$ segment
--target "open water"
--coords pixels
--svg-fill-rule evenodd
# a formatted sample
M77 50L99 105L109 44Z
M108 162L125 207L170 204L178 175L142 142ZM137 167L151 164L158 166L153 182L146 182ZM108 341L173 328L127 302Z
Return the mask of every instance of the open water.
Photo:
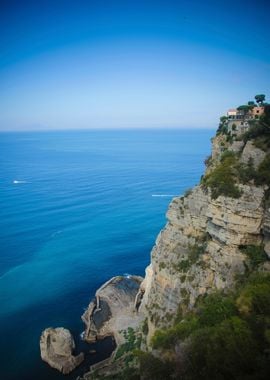
M99 286L113 276L130 273L144 276L144 270L150 259L150 252L158 233L165 223L165 212L173 196L183 194L185 190L198 183L204 169L203 161L210 152L210 140L214 130L173 130L169 129L155 130L135 130L109 130L6 133L0 133L0 334L1 338L0 353L1 370L0 378L4 380L61 379L75 379L80 370L71 376L65 377L41 362L39 350L39 337L43 328L62 326L70 329L81 348L80 337L83 327L80 317ZM112 341L98 343L97 354L89 357L87 363L99 360L108 356L112 348Z

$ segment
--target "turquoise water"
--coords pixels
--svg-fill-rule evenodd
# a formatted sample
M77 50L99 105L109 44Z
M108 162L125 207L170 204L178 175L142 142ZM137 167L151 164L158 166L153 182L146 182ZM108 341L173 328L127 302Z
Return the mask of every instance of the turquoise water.
M0 134L0 236L1 246L0 269L0 290L1 378L8 380L54 379L65 378L39 360L39 337L43 328L50 326L64 326L72 331L77 341L83 328L80 317L98 287L112 276L127 273L143 275L145 267L149 262L151 249L159 231L165 223L165 213L172 196L181 194L188 188L198 183L204 168L203 161L210 151L210 140L214 130L123 130L4 133ZM98 347L98 355L92 357L92 361L106 357L109 344Z

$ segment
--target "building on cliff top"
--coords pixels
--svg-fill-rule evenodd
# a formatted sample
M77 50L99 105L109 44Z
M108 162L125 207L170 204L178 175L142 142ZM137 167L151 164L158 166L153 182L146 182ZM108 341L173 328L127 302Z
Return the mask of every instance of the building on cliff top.
M255 119L262 115L264 112L264 107L262 106L255 106L246 113L241 109L229 109L227 112L228 121L229 120L246 120Z
M254 106L254 107L247 112L247 113L242 109L230 109L227 111L228 125L228 130L229 132L233 132L244 133L250 126L249 121L259 118L264 112L264 107L262 106Z

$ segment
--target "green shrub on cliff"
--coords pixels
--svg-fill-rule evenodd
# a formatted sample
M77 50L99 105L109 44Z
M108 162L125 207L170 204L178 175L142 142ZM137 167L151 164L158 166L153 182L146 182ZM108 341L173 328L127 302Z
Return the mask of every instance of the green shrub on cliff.
M142 325L142 331L144 335L147 335L149 330L148 323L148 322L147 318L145 318Z
M236 169L237 159L235 154L231 151L227 151L223 153L220 162L220 164L208 174L204 176L202 183L205 187L209 187L211 190L211 195L214 200L219 196L222 195L234 198L238 198L241 196L241 192L236 183Z
M235 379L251 372L256 368L256 362L257 348L248 323L236 316L234 316L223 321L219 325L212 327L205 327L198 330L193 334L190 346L188 352L188 356L186 372L186 378L191 379Z
M203 177L202 181L202 185L211 189L211 197L214 199L221 195L234 198L239 198L241 195L241 191L236 183L246 184L251 181L254 181L257 186L265 185L270 186L270 154L267 154L263 161L255 171L252 158L247 164L240 163L237 156L232 151L225 151L222 156L220 162L215 169Z
M153 337L152 342L153 348L168 348L175 344L180 339L184 339L188 337L197 330L206 327L211 327L236 314L237 313L237 309L231 297L226 297L221 293L215 293L207 296L200 301L196 313L191 313L185 317L185 319L180 321L170 328L166 330L158 330Z
M257 267L268 259L268 257L266 254L262 245L257 246L255 245L249 245L242 248L242 252L246 254L248 258L248 263L252 270L256 269Z
M174 326L166 330L157 330L152 339L151 345L154 349L159 348L167 349L171 347L180 339L184 339L188 337L193 331L197 329L198 325L198 318L192 315L181 321Z
M172 263L172 268L176 271L180 272L184 272L184 273L188 271L190 268L192 264L191 263L187 258L186 260L182 260L177 263Z
M256 177L257 173L254 167L254 163L252 158L249 158L248 163L246 164L238 162L236 165L237 175L238 178L241 183L246 184L250 181L254 180Z
M191 267L192 265L196 263L204 251L204 245L194 244L193 245L189 245L188 248L187 255L188 255L187 259L183 259L181 260L177 263L172 263L172 267L173 267L175 271L184 272L184 273L188 271Z
M243 138L245 142L249 140L254 140L254 145L258 148L264 151L266 151L270 149L270 128L258 122L258 124L253 125L245 134Z
M269 328L270 308L270 274L265 275L261 274L260 275L252 274L246 286L241 289L236 300L236 305L241 315L248 317L249 321L253 323L257 335L261 329L261 333L264 326L267 330ZM256 324L259 327L256 330Z
M140 351L136 351L136 357L138 358L139 362L140 369L140 373L143 379L156 380L167 380L172 379L173 368L173 364L168 360L161 360L150 353Z
M221 115L220 120L219 126L217 130L216 135L222 134L226 134L228 131L228 122L227 124L228 117L226 116L222 116Z
M268 379L270 372L269 358L270 346L270 274L253 272L238 289L229 295L218 293L206 296L198 302L196 311L186 316L184 320L177 322L172 328L157 331L152 339L153 348L161 350L167 350L174 352L175 347L179 341L186 341L186 358L180 369L177 360L174 364L175 378L180 378L184 380L194 380L199 378L204 380L213 379L253 379Z
M270 186L270 152L270 105L266 105L264 113L259 119L250 121L250 127L246 133L241 138L246 142L253 139L254 145L268 153L263 161L256 171L251 159L248 164L240 163L237 155L231 151L225 151L222 156L219 163L211 172L204 176L201 183L207 188L211 188L211 195L214 200L221 195L234 198L238 198L241 196L241 192L237 184L238 183L246 184L253 180L257 186L266 185ZM232 136L226 132L227 136L227 141L232 142ZM224 133L222 128L218 131Z
M120 372L116 374L110 375L104 375L101 377L97 375L97 376L94 375L93 373L91 378L87 377L87 379L92 380L140 380L141 378L136 368L130 367L126 367L128 368L125 368Z
M142 338L141 335L135 333L135 331L131 328L130 327L126 330L124 330L123 334L126 341L121 345L118 347L115 356L115 360L116 360L121 357L125 354L139 348L140 347Z
M233 299L228 296L225 297L222 293L215 293L209 295L201 300L198 307L198 312L200 324L202 326L213 326L232 316L236 314L236 307L233 301Z
M264 110L264 114L257 120L256 121L243 136L243 140L246 142L249 140L254 140L254 144L259 148L265 151L269 150L270 148L270 105L266 105Z
M255 180L255 183L258 185L266 185L270 186L270 154L268 154L263 161L259 166L257 172Z

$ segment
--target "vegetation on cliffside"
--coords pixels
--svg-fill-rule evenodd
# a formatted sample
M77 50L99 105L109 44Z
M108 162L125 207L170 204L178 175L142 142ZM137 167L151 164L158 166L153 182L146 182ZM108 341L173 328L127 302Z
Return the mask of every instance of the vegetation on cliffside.
M258 186L263 185L270 186L270 154L267 154L262 162L256 170L254 167L252 159L249 160L248 164L240 163L239 160L239 154L235 154L233 151L226 150L221 157L220 162L210 173L205 175L202 180L202 184L207 188L211 188L211 197L214 199L221 195L233 198L239 198L242 194L238 184L247 184L252 181Z
M269 358L270 348L270 274L254 272L237 286L236 290L227 295L221 292L208 295L199 300L196 309L187 315L172 327L166 330L158 330L152 340L152 348L161 350L163 357L172 357L171 364L174 368L174 377L169 376L168 379L173 378L186 380L205 379L266 379L270 372L270 362ZM180 342L186 342L185 358L177 358L176 349Z
M213 380L230 379L264 380L269 378L270 366L270 273L253 271L248 277L239 277L235 290L228 293L218 292L204 296L198 301L195 309L186 315L183 320L180 315L173 327L157 331L153 337L149 351L133 350L132 357L130 352L124 369L118 374L92 378L111 380L137 380L141 379L164 380L171 379L186 380L209 379ZM185 346L185 354L180 353Z
M243 136L243 140L246 142L249 140L253 139L256 146L261 149L266 151L266 150L270 149L270 105L266 105L264 109L264 113L259 120L255 121L255 122Z
M211 197L214 199L221 195L234 198L238 198L242 195L238 184L246 184L253 181L257 186L264 185L270 186L270 105L265 104L264 109L264 113L257 119L248 120L249 128L241 134L232 133L236 126L232 125L232 131L228 131L228 121L227 117L221 117L221 122L217 134L225 136L225 140L220 142L223 147L223 152L218 163L215 163L209 156L205 163L210 169L206 175L202 178L202 185L206 188L211 189ZM267 153L264 159L260 164L255 170L252 158L246 163L240 162L241 151L235 152L230 146L237 141L245 144L250 140L256 148L260 149Z
M211 195L214 200L219 196L222 195L234 198L239 198L241 195L241 191L236 183L237 174L237 161L236 156L232 151L227 151L223 153L223 154L218 165L208 174L202 179L202 184L207 188L208 186L211 190Z

